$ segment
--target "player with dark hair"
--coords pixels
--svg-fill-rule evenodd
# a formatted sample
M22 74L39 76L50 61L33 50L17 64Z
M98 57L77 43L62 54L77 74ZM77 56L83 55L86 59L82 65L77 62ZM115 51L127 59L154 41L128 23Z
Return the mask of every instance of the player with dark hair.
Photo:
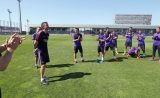
M138 47L131 47L133 48L129 49L127 56L130 57L128 56L134 57L138 59L140 58L140 48Z
M156 34L155 32L152 38L154 40L153 45L153 51L152 56L152 60L155 60L156 50L158 49L159 62L160 64L160 27L157 27L156 30Z
M125 45L124 54L122 55L126 55L127 52L130 48L131 50L132 44L132 39L134 35L134 32L132 31L132 27L129 27L128 33L127 31L125 35L126 39Z
M138 47L143 51L143 56L145 56L145 35L140 29L137 36L138 43Z
M34 49L35 61L35 67L39 68L38 67L38 53L37 49ZM36 31L32 36L32 41L34 45L34 41L35 43L37 33L39 33L41 29L39 26L36 30Z
M81 56L81 61L84 62L83 53L83 49L81 44L82 40L82 34L80 34L79 28L75 28L74 30L74 34L72 36L74 44L74 64L78 63L77 60L77 56L78 50L80 52Z
M48 29L49 27L48 22L43 22L41 25L41 31L37 33L35 42L34 43L35 52L37 49L38 53L38 57L40 66L40 71L41 81L40 79L41 84L48 84L46 80L46 76L43 74L45 74L45 70L46 64L47 63L51 60L49 59L48 46L48 42L49 36Z
M105 32L106 32L104 36L105 36L105 41L106 39L105 46L105 53L109 51L109 47L110 49L113 53L113 57L114 55L113 59L116 59L115 46L115 42L113 44L112 41L115 41L115 37L112 33L113 32L109 32L108 27Z
M97 61L99 64L99 62L103 63L104 62L105 48L105 38L104 33L102 29L99 30L98 40L97 38L98 44L98 56ZM102 59L100 61L100 53L102 53Z
M115 31L112 31L111 35L112 41L112 43L115 49L115 53L118 54L117 45L118 33L117 35Z

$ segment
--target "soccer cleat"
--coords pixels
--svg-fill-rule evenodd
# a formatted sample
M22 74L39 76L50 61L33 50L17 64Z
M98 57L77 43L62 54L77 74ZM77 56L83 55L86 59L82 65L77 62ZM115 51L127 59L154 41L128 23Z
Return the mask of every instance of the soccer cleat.
M117 61L117 57L113 57L113 60Z
M126 53L121 54L124 55L126 55Z
M39 64L35 64L35 67L39 66L37 65Z
M86 60L82 59L81 62L84 62Z
M105 60L101 60L100 63L103 63L104 61Z
M143 54L143 58L144 57L147 55Z
M38 64L35 64L35 66L38 70Z
M41 82L42 85L48 85L48 84L46 80L47 79L43 79Z
M95 61L98 63L101 61L98 59Z
M118 53L119 55L118 51L115 51L117 55Z
M44 78L43 79L48 80L50 79L45 76L42 77Z
M137 59L140 59L140 57L137 57Z
M76 61L74 61L74 64L79 63Z

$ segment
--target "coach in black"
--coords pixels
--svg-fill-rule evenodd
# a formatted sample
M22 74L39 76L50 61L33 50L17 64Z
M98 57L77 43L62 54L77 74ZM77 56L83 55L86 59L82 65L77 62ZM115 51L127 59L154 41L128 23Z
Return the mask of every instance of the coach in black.
M50 61L49 59L48 48L48 44L47 46L48 42L49 36L48 30L49 26L47 22L43 22L41 25L41 32L38 32L37 36L36 37L36 41L34 42L35 50L39 51L38 52L38 57L40 66L41 64L40 72L41 78L40 82L45 85L46 83L47 85L46 78L44 75L45 71L46 63Z

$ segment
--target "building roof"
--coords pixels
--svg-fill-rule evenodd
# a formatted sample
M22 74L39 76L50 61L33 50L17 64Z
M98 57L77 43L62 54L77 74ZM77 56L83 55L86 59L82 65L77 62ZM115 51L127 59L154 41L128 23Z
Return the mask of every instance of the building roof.
M128 25L123 24L123 25L118 24L114 25L101 25L87 24L49 24L50 27L65 28L107 28L105 27L114 28L127 28L131 27L135 28L139 29L137 28L146 29L154 29L159 26L155 25L135 25L131 24L131 25L126 24ZM28 26L33 27L38 27L41 25L35 24L31 24Z

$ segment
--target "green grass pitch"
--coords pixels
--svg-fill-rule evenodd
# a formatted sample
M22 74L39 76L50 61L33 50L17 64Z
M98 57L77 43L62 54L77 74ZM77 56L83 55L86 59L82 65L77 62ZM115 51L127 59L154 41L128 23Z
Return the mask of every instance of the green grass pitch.
M84 55L86 62L73 65L73 43L70 35L51 35L49 41L49 45L50 63L47 64L46 74L49 78L49 85L41 85L40 82L39 70L34 67L33 45L31 40L31 36L27 36L26 40L23 43L14 53L13 58L6 71L0 73L0 86L2 90L2 98L160 98L160 64L158 64L158 61L152 62L154 61L149 61L152 50L152 41L151 37L147 37L146 42L146 51L147 57L142 59L138 60L134 58L126 58L120 54L116 56L120 58L118 62L111 62L107 61L112 58L112 54L110 50L106 55L105 58L106 61L103 64L97 63L95 61L97 58L97 45L96 36L89 36L85 35L82 43L84 51ZM119 52L123 52L125 39L124 37L119 37L118 42L118 48ZM0 36L0 43L3 43L7 36ZM133 46L137 46L137 41L135 37L133 41ZM78 59L80 62L80 55L78 55Z

